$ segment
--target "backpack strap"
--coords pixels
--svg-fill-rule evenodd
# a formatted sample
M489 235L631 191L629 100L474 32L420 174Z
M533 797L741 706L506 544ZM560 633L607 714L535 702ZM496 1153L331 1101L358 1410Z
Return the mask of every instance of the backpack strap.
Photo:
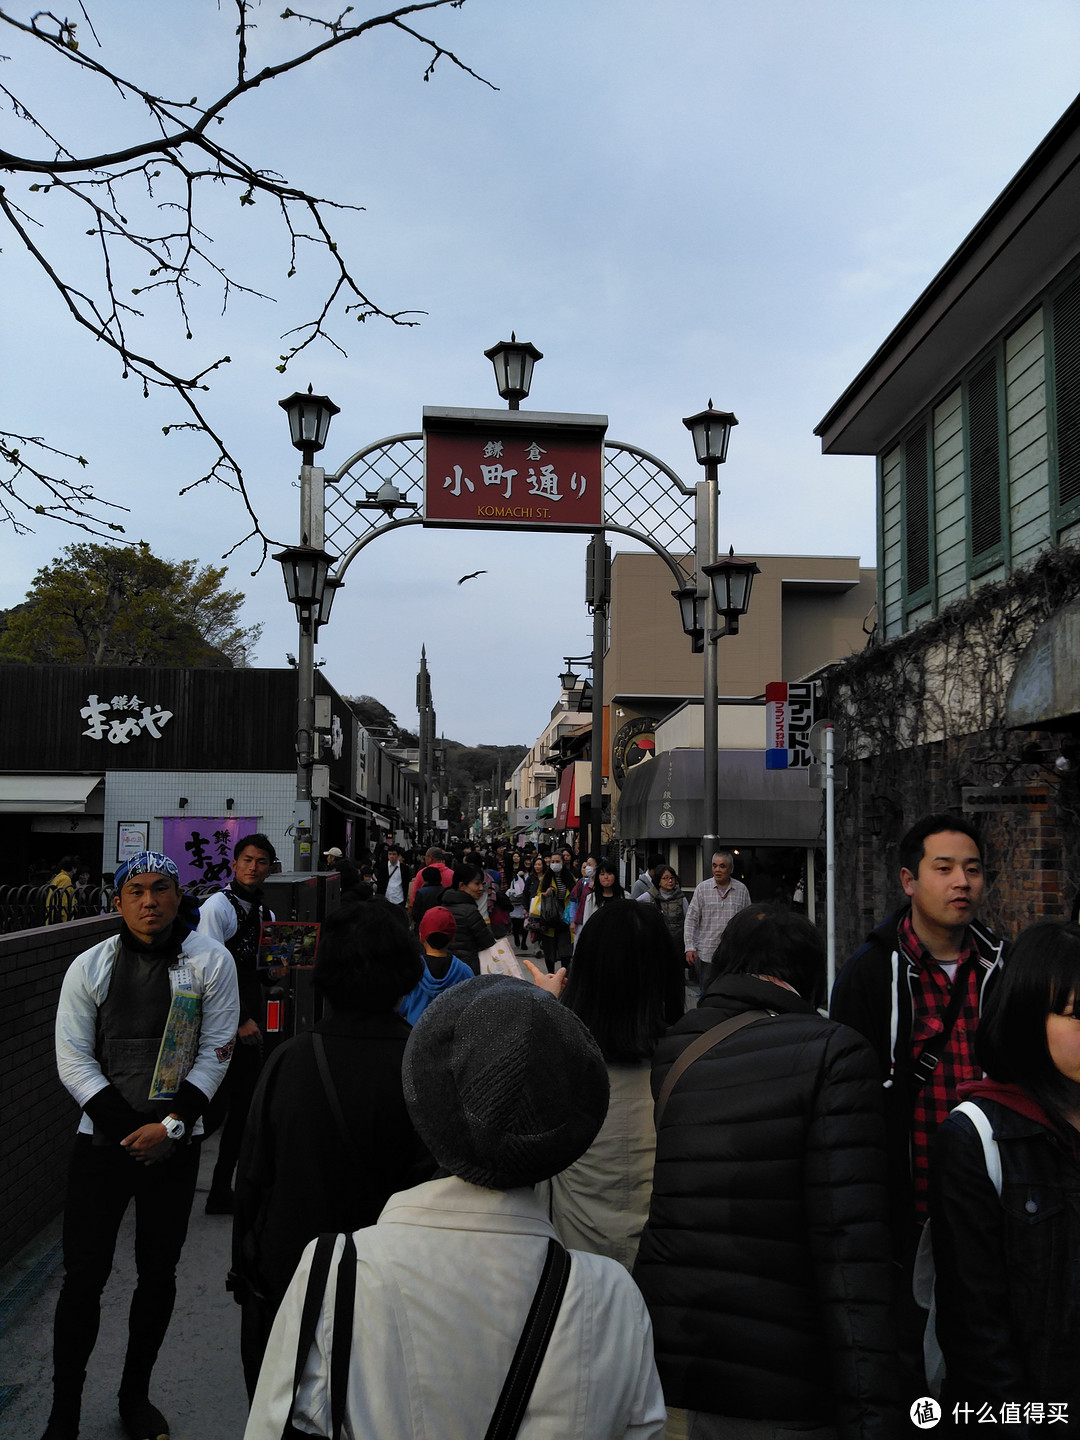
M728 1019L704 1032L682 1051L668 1071L657 1098L654 1111L654 1122L657 1130L674 1086L694 1061L727 1038L746 1026L769 1016L776 1015L776 1011L754 1010Z
M318 1237L305 1293L298 1336L292 1392L281 1440L287 1440L293 1432L292 1415L321 1312L336 1236L332 1234L323 1234Z
M485 1440L512 1440L518 1433L554 1327L570 1273L571 1261L569 1253L555 1238L548 1240L546 1259L525 1325L485 1436Z
M963 1101L957 1105L952 1113L961 1112L970 1120L979 1136L983 1149L987 1173L999 1197L1002 1192L1002 1170L1000 1152L990 1120L983 1109L975 1101Z
M332 1424L332 1440L340 1440L346 1407L348 1374L351 1352L357 1260L355 1245L351 1235L344 1235L345 1245L337 1268L330 1368L330 1401ZM293 1412L322 1311L333 1253L338 1235L325 1232L318 1237L306 1288L299 1329L292 1392L281 1440L293 1440L302 1433L292 1423Z

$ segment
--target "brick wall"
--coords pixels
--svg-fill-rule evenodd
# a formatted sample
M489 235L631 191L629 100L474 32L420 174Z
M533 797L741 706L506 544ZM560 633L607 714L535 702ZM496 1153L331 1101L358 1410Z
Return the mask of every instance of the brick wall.
M1080 879L1080 770L1057 773L1050 764L1024 764L1025 746L1035 746L1045 758L1076 746L1072 732L1012 732L958 737L848 764L848 787L837 796L837 957L841 964L871 928L905 900L899 883L898 842L908 828L925 813L961 810L961 786L999 783L1028 790L1028 803L1011 807L1009 813L980 813L969 816L981 838L988 883L980 918L1010 939L1039 919L1069 919Z
M80 1113L57 1077L54 1044L54 1022L60 987L65 972L74 957L119 929L119 915L0 935L0 974L4 996L0 1010L0 1176L0 1265L17 1253L63 1206L67 1162Z

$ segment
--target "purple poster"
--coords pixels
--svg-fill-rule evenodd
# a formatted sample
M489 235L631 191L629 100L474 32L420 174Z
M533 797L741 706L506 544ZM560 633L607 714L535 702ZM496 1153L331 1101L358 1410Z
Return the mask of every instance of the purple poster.
M257 818L230 816L224 817L166 817L163 821L163 850L178 866L181 885L198 884L226 885L230 878L233 847L237 838L257 831Z

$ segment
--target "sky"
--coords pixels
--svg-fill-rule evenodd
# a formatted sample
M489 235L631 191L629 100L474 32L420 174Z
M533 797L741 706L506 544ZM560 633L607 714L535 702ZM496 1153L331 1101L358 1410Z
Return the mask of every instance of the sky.
M346 353L317 345L279 374L282 334L311 315L327 272L308 254L292 279L283 234L266 202L241 208L235 194L209 193L201 218L217 260L274 300L234 294L225 310L208 276L192 302L192 340L159 297L132 299L146 313L132 324L137 347L192 372L229 353L204 399L213 421L243 463L263 529L283 545L298 541L298 462L278 400L309 384L341 406L320 459L328 471L379 438L420 429L423 405L501 407L485 349L514 332L542 350L526 408L608 415L608 437L656 453L689 484L700 478L683 419L713 401L739 418L721 476L720 543L741 553L854 555L875 564L873 458L822 456L814 427L1077 93L1080 6L1062 0L524 0L469 0L414 20L497 89L441 61L425 83L429 53L403 33L375 32L240 100L217 135L235 151L320 195L364 207L337 214L335 237L367 292L384 308L422 311L413 327L338 319L333 332ZM379 537L353 563L316 651L339 692L373 694L413 728L416 664L425 645L440 731L464 743L532 744L557 700L562 657L589 650L592 624L584 603L585 536L413 529ZM59 297L14 235L0 240L0 425L87 457L85 477L121 506L125 535L169 557L215 564L249 529L238 497L218 485L179 495L209 463L205 442L161 429L184 416L169 396L144 398L107 349L73 327ZM153 90L180 99L224 94L234 79L233 7L204 0L85 0L98 43L80 20L82 50ZM145 116L8 32L0 33L0 80L74 153L98 152L148 136ZM229 557L228 585L246 592L245 619L265 626L252 663L280 667L297 640L279 568L248 543ZM59 269L90 285L95 271L85 220L61 195L25 195L22 177L4 177L9 191L41 224L35 234ZM37 569L82 535L33 516L29 535L0 527L0 609L20 603ZM310 34L268 0L257 10L251 49L256 68L307 44ZM48 141L18 125L3 105L4 149L44 157Z

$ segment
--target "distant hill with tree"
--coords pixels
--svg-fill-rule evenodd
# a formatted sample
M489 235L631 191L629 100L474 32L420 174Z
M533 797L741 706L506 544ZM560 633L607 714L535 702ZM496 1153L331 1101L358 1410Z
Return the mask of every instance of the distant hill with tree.
M156 556L145 542L125 546L91 543L74 543L38 572L23 604L0 614L0 662L86 665L189 666L216 668L245 668L262 632L262 624L243 625L240 612L246 596L223 587L227 569L203 565L194 560L172 561Z
M488 788L493 778L507 780L528 750L529 746L483 744L471 746L449 739L436 742L446 750L448 799L453 803L456 796L459 805L482 785ZM415 748L419 745L418 735L399 726L395 714L373 696L344 697L364 726L393 747L405 749Z

